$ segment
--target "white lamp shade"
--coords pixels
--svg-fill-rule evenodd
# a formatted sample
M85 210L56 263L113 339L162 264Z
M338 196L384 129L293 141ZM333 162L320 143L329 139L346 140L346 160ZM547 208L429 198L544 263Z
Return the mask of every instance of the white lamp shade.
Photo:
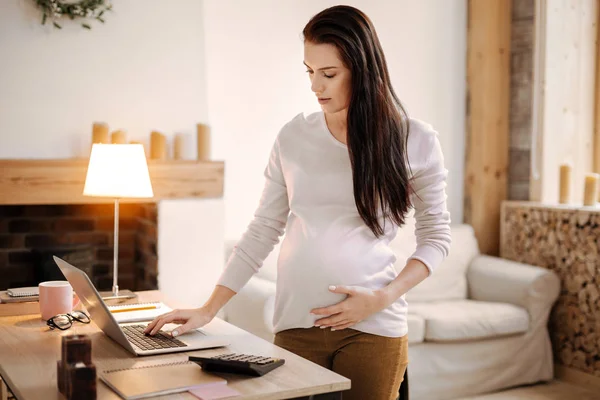
M139 144L93 144L89 162L83 195L90 196L121 198L153 198L153 192L143 145Z

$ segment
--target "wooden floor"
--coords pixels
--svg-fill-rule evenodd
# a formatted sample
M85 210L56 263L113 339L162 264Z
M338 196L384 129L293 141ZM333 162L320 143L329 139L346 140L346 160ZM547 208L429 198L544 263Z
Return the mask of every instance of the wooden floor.
M458 400L600 400L600 393L584 389L562 381L552 381L548 383L521 387L486 395L457 399Z

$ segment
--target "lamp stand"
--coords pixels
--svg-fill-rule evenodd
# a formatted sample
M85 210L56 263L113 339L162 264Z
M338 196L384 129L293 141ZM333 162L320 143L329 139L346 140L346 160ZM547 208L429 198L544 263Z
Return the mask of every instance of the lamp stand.
M126 299L135 298L138 296L130 290L125 290L119 291L118 280L118 244L119 218L119 199L117 198L114 203L114 242L113 265L113 281L112 292L101 292L101 296L104 300L119 299Z

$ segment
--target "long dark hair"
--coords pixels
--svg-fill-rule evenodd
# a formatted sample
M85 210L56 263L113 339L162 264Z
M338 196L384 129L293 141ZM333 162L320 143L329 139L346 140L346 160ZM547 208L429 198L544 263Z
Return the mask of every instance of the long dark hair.
M407 153L407 142L409 131L408 116L391 85L387 66L383 51L372 23L364 13L354 7L346 6L336 6L326 9L317 14L308 22L303 31L304 40L316 44L330 44L336 47L345 65L351 72L351 96L347 118L347 139L349 155L352 167L354 196L359 215L377 238L383 235L385 220L389 219L400 227L405 223L405 216L411 205L409 195L411 188L409 174L410 169ZM378 218L378 210L383 211L383 221Z

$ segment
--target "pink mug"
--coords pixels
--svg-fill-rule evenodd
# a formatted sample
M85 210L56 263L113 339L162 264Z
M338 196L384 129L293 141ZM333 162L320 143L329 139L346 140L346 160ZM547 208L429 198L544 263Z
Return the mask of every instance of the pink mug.
M73 290L68 281L47 281L39 284L39 304L41 316L43 320L47 320L54 316L61 314L70 313L79 303L77 296L73 296Z

